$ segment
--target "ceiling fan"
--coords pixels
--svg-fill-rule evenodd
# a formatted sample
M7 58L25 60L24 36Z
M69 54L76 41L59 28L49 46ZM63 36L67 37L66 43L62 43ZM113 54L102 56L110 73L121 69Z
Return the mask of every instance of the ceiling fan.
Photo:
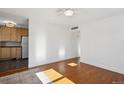
M76 14L76 10L78 9L74 8L58 8L56 11L58 16L63 15L68 17L72 16Z

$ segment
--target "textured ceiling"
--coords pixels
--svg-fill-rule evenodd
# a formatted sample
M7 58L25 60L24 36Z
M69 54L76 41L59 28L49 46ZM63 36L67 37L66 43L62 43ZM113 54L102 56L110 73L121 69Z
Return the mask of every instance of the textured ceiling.
M23 25L27 25L28 23L27 19L34 18L37 20L43 20L50 23L65 25L74 25L88 22L96 20L98 20L109 17L124 14L124 9L122 8L123 9L117 8L82 8L76 9L75 15L71 17L68 17L64 16L61 12L61 14L57 12L56 13L57 8L1 8L0 11L0 20L2 20L9 19L14 21L18 23L17 24Z

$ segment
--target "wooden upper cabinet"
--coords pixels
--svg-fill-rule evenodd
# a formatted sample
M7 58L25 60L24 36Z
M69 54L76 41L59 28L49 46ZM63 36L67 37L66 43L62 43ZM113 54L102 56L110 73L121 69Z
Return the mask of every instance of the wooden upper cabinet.
M21 37L24 36L28 36L28 29L22 28L14 28L4 27L0 27L0 41L15 41L20 42L21 41Z
M21 36L28 36L28 29L21 28L20 31L21 29Z
M10 37L11 37L10 41L17 41L17 32L15 28L11 28L10 32L11 30Z
M6 27L1 27L0 30L0 41L10 41L11 37L10 34L11 33L10 28Z
M1 25L0 30L0 41L3 41L3 29L4 29Z
M21 30L18 28L16 28L16 41L19 42L21 41Z

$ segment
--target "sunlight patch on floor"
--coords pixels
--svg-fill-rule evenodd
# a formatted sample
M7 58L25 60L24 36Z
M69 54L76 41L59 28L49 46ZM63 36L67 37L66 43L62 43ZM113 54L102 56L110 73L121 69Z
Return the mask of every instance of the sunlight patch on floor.
M54 70L55 69L50 69L40 72L36 73L37 77L42 81L42 83L46 84L51 82L62 77L64 75L62 75Z
M50 70L43 71L48 77L49 79L53 81L63 76L64 75L62 75L54 70L55 69L48 69Z
M65 78L67 77L63 78L53 83L56 84L74 84L74 82L73 82L67 78Z
M53 69L49 69L41 72L36 73L36 76L40 79L43 84L49 84L47 83L58 84L75 84L73 82L59 73Z
M78 65L79 64L73 63L68 63L69 66L74 67Z

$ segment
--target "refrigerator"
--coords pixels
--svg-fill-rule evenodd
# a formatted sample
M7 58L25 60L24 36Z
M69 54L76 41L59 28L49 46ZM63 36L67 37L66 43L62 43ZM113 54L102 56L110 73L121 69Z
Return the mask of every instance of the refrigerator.
M27 58L28 58L28 37L27 36L23 36L22 39L21 46L22 44L22 59Z

